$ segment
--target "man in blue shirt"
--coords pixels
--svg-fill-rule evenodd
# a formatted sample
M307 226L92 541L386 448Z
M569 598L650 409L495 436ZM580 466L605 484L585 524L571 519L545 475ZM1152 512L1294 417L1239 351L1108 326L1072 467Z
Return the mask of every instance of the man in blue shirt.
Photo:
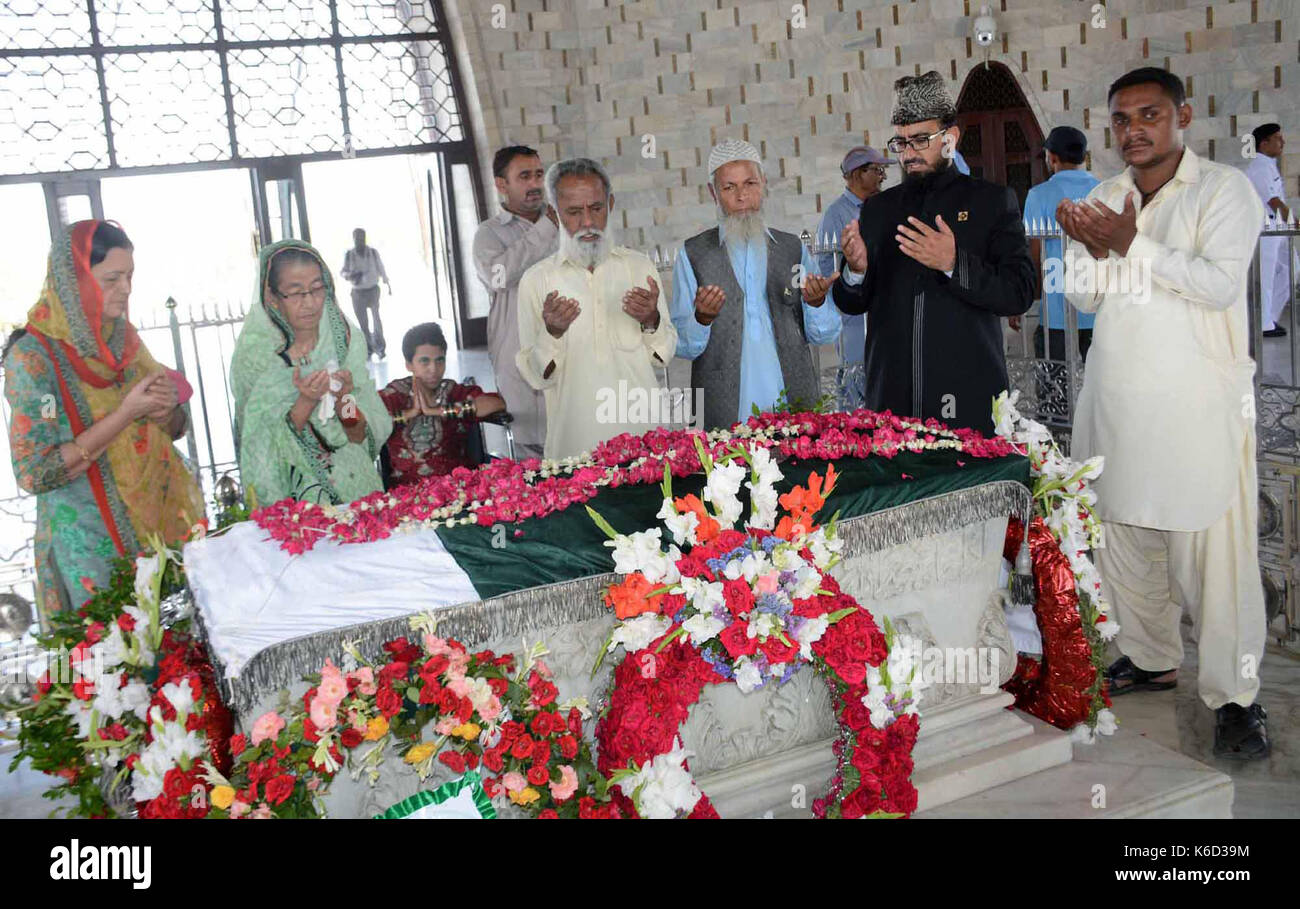
M899 163L864 145L849 149L840 165L840 172L844 177L844 192L822 212L822 221L817 227L817 242L839 243L844 226L857 217L862 208L862 203L879 192L888 178L884 168ZM840 362L846 365L862 362L862 352L866 342L866 315L844 316L844 327L840 334ZM835 253L823 253L816 258L822 274L828 275L835 270Z
M809 409L820 399L820 385L810 346L833 343L841 330L840 312L825 303L828 289L839 273L822 277L799 237L765 226L762 207L768 189L757 149L748 142L728 139L716 145L709 155L710 192L718 206L718 225L686 240L675 261L671 319L678 333L677 356L692 361L692 386L703 391L703 429L726 427L749 417L753 408L770 411L784 392L793 409Z
M1079 130L1068 126L1059 126L1051 130L1044 144L1048 168L1052 175L1048 180L1030 189L1026 197L1024 215L1028 222L1045 224L1054 221L1057 208L1063 199L1078 201L1085 198L1100 181L1083 167L1087 146L1086 135ZM1036 358L1046 358L1061 363L1065 362L1065 294L1059 291L1048 291L1044 288L1043 324L1036 328L1034 336ZM1064 274L1062 242L1059 238L1029 241L1041 277L1044 263L1055 262ZM1085 363L1091 343L1095 314L1076 312L1079 355ZM1064 416L1069 412L1062 401L1050 401L1056 397L1040 386L1039 399L1045 410ZM1011 326L1019 331L1019 318L1014 318Z

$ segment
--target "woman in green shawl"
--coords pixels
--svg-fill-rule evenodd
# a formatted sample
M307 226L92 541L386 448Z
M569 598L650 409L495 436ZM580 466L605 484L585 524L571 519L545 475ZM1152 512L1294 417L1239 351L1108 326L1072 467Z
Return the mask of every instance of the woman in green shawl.
M242 481L262 505L287 498L328 504L346 504L383 488L375 460L391 431L391 419L366 369L366 342L337 306L332 278L318 253L309 244L291 239L269 245L260 252L255 302L243 325L230 366L236 411L236 444Z

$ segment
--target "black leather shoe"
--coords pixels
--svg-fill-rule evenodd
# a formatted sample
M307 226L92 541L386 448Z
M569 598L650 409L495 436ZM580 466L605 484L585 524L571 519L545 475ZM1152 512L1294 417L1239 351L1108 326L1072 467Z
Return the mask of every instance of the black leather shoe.
M1282 326L1276 326L1275 328L1263 331L1263 337L1271 338L1284 337L1288 334Z
M1257 703L1246 708L1230 702L1216 710L1214 755L1220 758L1246 761L1266 758L1271 752L1271 744L1268 738L1266 723L1267 714L1263 706Z
M1173 675L1177 669L1158 671L1146 671L1135 666L1128 656L1123 656L1112 664L1106 672L1110 697L1114 697L1136 691L1159 691L1170 690L1176 687L1176 677L1157 681L1161 677Z

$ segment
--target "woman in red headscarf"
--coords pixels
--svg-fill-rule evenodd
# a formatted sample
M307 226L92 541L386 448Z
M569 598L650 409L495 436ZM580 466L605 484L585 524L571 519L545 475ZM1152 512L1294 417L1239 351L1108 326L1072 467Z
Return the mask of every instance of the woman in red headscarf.
M126 317L133 272L133 247L121 227L108 222L80 221L52 246L47 277L40 300L29 312L27 326L10 337L3 356L5 396L10 408L9 441L15 475L21 488L38 496L35 548L38 605L46 614L82 604L91 589L108 581L115 557L136 554L155 533L168 543L179 541L205 514L199 487L171 442L185 431L186 419L179 402L183 377L158 365Z

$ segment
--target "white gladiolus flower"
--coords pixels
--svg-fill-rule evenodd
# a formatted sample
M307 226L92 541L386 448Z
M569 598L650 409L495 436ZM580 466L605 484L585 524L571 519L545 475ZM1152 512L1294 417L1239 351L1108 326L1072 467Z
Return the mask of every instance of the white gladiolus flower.
M83 701L73 699L68 702L64 709L65 713L72 717L77 726L77 739L88 739L90 735L92 708Z
M163 686L161 693L175 708L178 718L182 718L192 712L194 707L193 693L188 681L179 683L169 683Z
M711 612L697 614L685 620L681 625L688 634L692 643L696 646L700 646L717 635L726 627L726 623L713 617Z
M737 496L745 477L746 471L745 464L734 461L725 464L715 464L708 476L702 495L703 500L711 503L720 524L724 529L734 527L736 520L741 516L743 508Z
M153 588L155 577L162 569L162 559L158 554L136 558L136 573L134 585L135 598L142 604L152 605L156 600Z
M734 663L734 679L737 686L742 692L747 694L757 689L762 683L762 677L756 665L746 656L742 656Z
M747 630L747 636L753 638L764 639L781 631L783 627L782 619L775 614L755 611L750 613L750 618Z
M644 818L669 819L677 817L679 813L690 813L703 795L683 763L693 753L684 749L679 739L674 739L673 750L657 756L637 773L629 776L616 783L629 798L641 787L637 802L638 813Z
M1077 724L1071 731L1071 739L1073 743L1089 745L1095 744L1097 736L1096 730L1089 726L1085 722Z
M1116 637L1120 629L1119 623L1113 620L1108 619L1097 623L1095 627L1103 641L1109 642Z
M824 616L806 620L794 636L795 642L799 645L801 658L807 661L813 660L812 644L816 643L825 633L830 624Z
M885 703L885 697L889 693L883 682L879 667L868 667L867 672L868 693L862 697L861 702L870 712L870 718L872 725L879 729L885 729L894 719L894 714L891 708Z
M1097 733L1103 735L1112 735L1116 730L1118 725L1116 717L1110 709L1103 708L1097 712Z
M652 584L658 583L667 573L669 566L665 553L661 551L661 529L656 528L646 531L641 531L628 535L620 535L614 539L605 541L604 545L612 547L616 573L626 575L641 571Z
M775 525L778 506L778 495L774 485L782 476L779 466L772 460L770 451L764 448L758 448L751 453L752 464L751 471L757 475L757 481L750 480L744 485L751 490L752 515L748 526L771 530Z
M629 654L644 648L671 628L672 622L667 616L653 613L644 613L622 623L612 634L608 650L611 652L621 644Z
M697 542L696 531L698 524L698 516L693 512L678 513L671 499L665 498L656 517L662 520L672 536L676 544L688 543L694 546Z

